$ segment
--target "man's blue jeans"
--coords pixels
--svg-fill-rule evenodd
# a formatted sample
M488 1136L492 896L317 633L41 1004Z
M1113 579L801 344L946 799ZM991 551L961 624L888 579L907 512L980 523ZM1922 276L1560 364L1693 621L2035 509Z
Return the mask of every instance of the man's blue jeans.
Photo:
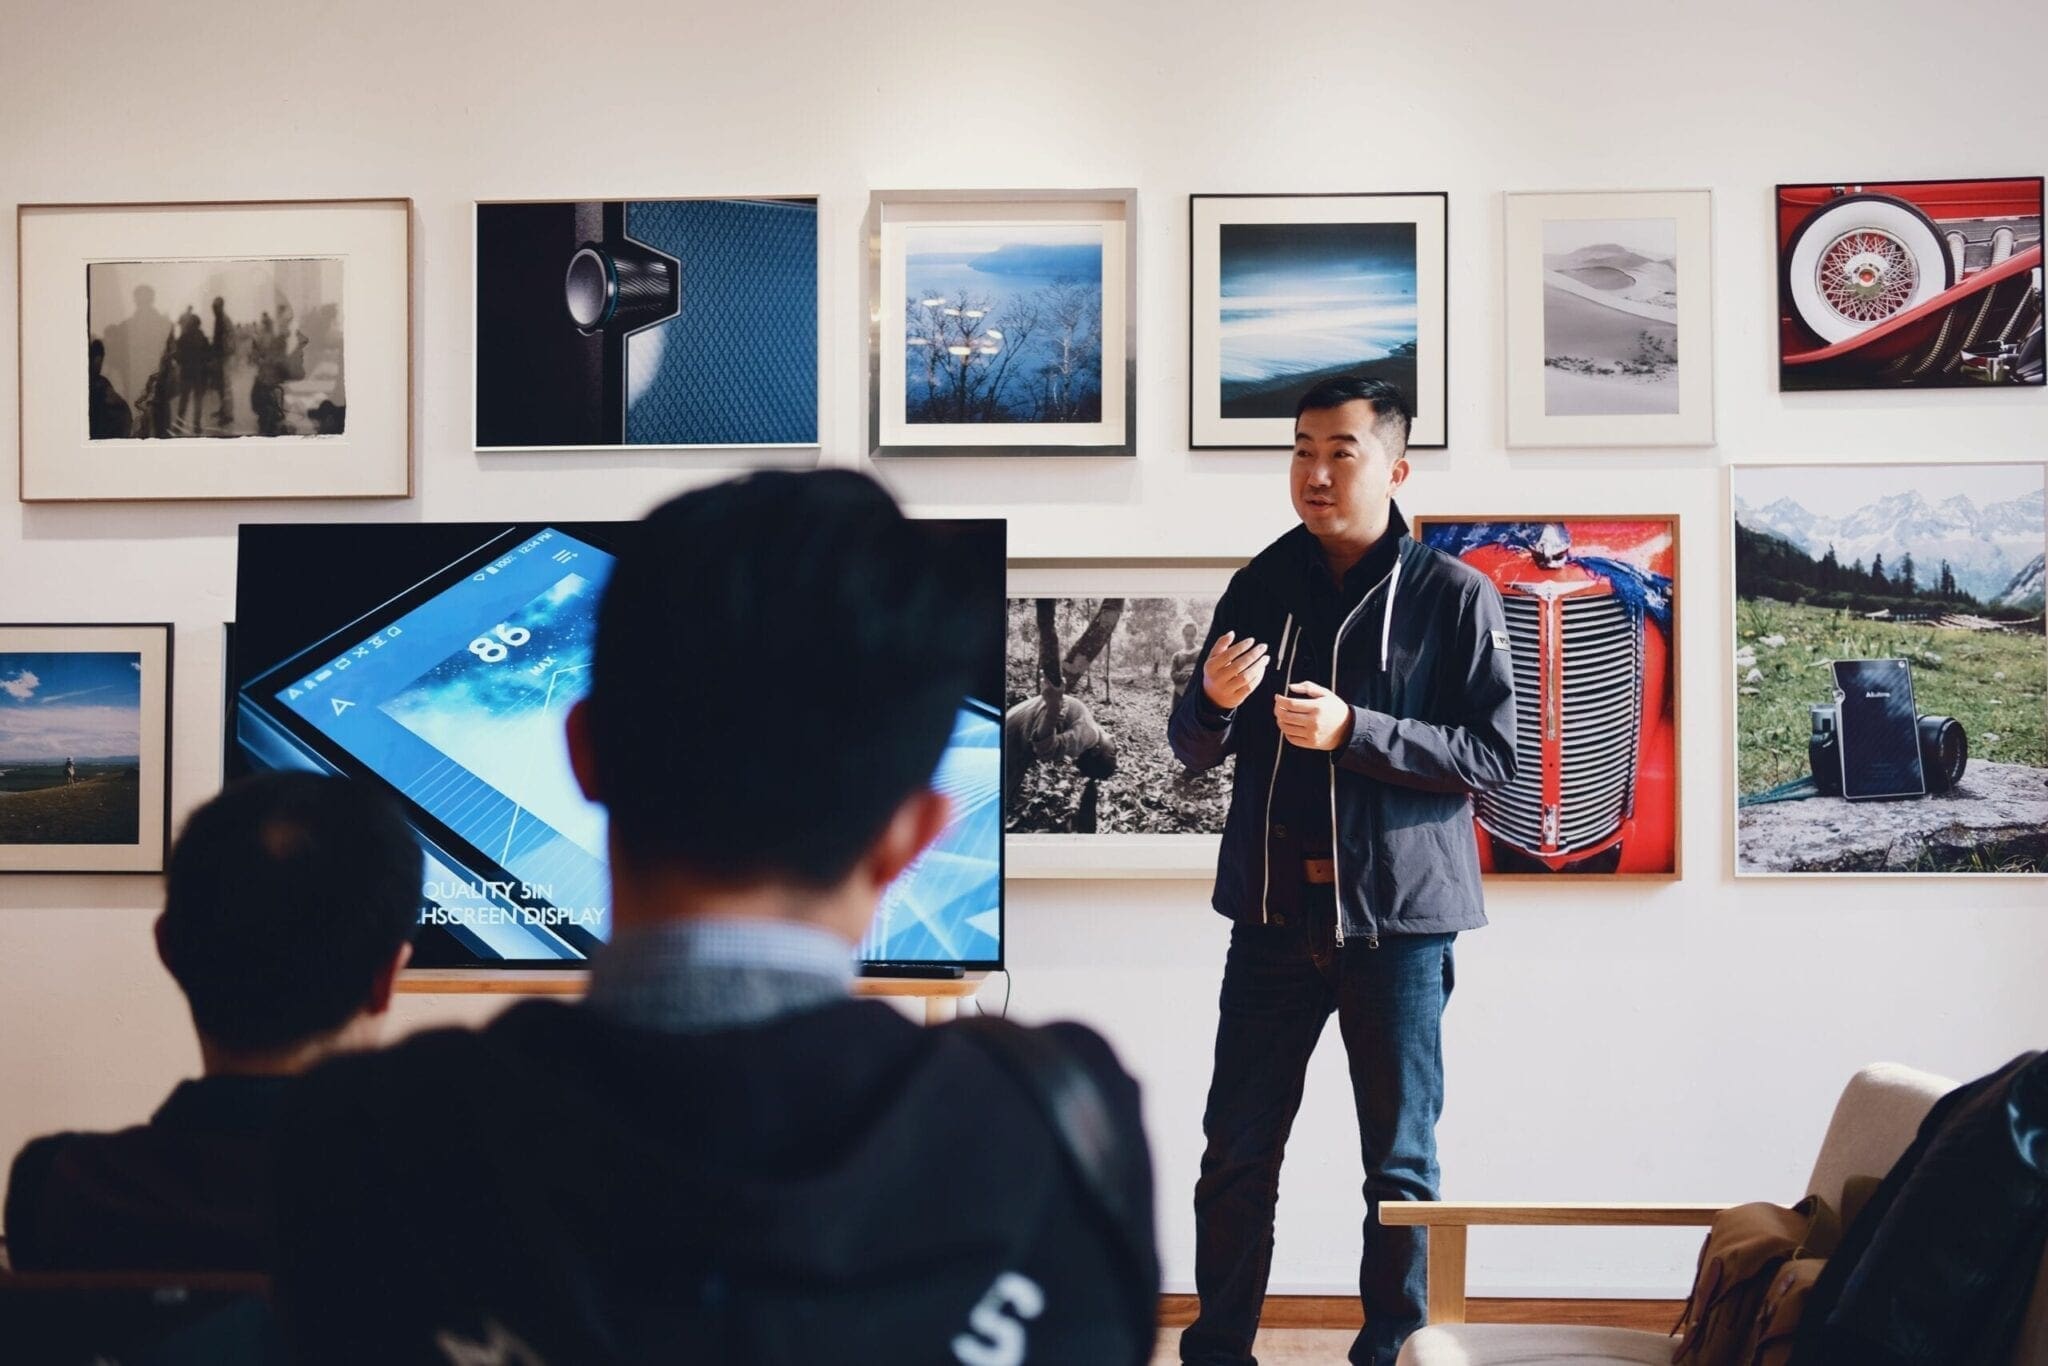
M1440 1020L1453 986L1453 934L1387 936L1374 948L1354 937L1341 949L1334 947L1334 907L1328 887L1314 887L1288 925L1234 925L1223 977L1213 1073L1203 1125L1207 1142L1195 1195L1199 1315L1180 1338L1181 1361L1209 1366L1248 1366L1270 1272L1279 1173L1286 1142L1301 1100L1307 1065L1329 1016L1335 1012L1348 1057L1365 1177L1366 1212L1359 1283L1366 1322L1349 1355L1360 1366L1389 1364L1426 1316L1426 1230L1378 1225L1377 1208L1381 1200L1429 1200L1438 1196L1435 1130L1444 1098Z

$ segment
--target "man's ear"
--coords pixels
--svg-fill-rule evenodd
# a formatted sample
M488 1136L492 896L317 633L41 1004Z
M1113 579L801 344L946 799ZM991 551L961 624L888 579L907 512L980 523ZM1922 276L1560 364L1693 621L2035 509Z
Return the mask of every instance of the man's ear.
M1409 475L1411 468L1408 460L1405 454L1395 460L1390 467L1389 478L1389 490L1390 494L1399 490Z
M391 958L377 973L373 979L369 996L363 1009L365 1015L380 1016L389 1012L397 978L409 962L413 952L413 945L408 942L401 945Z
M921 788L901 803L870 850L864 862L868 879L877 894L886 888L940 836L951 817L953 807L949 798L928 788Z
M571 766L582 794L591 802L602 803L603 799L597 779L597 765L587 697L574 703L567 714L565 729Z

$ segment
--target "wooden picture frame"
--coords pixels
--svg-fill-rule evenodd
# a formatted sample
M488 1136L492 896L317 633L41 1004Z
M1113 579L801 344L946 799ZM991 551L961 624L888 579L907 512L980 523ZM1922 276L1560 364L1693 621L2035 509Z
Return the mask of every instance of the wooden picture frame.
M2041 577L2048 550L2048 465L2037 461L1756 462L1729 467L1727 500L1729 689L1730 859L1736 879L1884 878L2039 879L2048 872L2048 659ZM1926 794L1897 801L1843 797L1838 661L1901 663L1914 719L1947 720L1961 729L1962 754L1946 736L1933 751L1924 733L1918 750ZM1951 787L1935 774L1959 756L1962 769ZM1823 790L1815 774L1832 759L1835 790Z
M1508 788L1475 797L1475 828L1484 876L1501 881L1677 881L1683 873L1680 514L1596 513L1580 515L1417 516L1412 519L1414 539L1453 554L1488 576L1502 592L1517 679L1518 773ZM1573 672L1574 643L1584 641L1585 673ZM1618 735L1615 722L1626 716L1631 733Z

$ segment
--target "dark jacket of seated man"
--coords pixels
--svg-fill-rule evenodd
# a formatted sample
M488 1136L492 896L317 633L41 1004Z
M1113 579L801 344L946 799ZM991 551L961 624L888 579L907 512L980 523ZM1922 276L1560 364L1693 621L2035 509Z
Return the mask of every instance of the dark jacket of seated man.
M18 1271L261 1271L270 1266L268 1166L272 1131L290 1078L324 1056L372 1042L417 921L420 879L419 847L395 815L359 789L308 774L270 774L234 786L192 815L171 857L166 908L155 926L159 955L186 996L199 1037L204 1076L180 1083L146 1124L110 1133L64 1132L30 1141L13 1163L4 1209L9 1256Z
M1095 1034L1073 1025L1042 1033L1093 1081L1125 1203L1121 1227L1088 1196L1037 1101L964 1025L923 1029L884 1003L848 999L855 949L884 894L948 825L951 806L931 785L964 697L1001 695L1002 556L959 566L864 476L768 473L686 495L654 513L621 555L601 603L588 695L569 712L568 751L585 795L607 807L614 938L594 957L586 1002L519 1004L480 1032L443 1031L320 1068L292 1095L280 1132L278 1305L292 1348L306 1361L854 1363L1144 1362L1150 1358L1158 1285L1149 1171L1135 1086ZM995 894L993 871L947 892L978 907ZM995 772L963 808L997 799ZM913 894L895 913L942 915Z

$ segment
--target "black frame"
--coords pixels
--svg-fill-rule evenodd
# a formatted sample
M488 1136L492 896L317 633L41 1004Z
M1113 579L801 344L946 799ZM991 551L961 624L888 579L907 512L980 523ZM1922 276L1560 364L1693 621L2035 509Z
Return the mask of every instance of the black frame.
M1275 446L1256 446L1239 443L1197 443L1194 439L1196 420L1194 383L1195 334L1194 319L1195 261L1194 243L1196 202L1202 200L1297 200L1387 198L1436 198L1443 201L1444 253L1444 342L1442 360L1442 388L1444 396L1443 441L1431 443L1410 442L1409 450L1441 450L1449 448L1451 408L1448 371L1451 340L1449 225L1449 192L1440 191L1334 191L1299 193L1270 192L1192 193L1188 196L1187 373L1189 379L1187 431L1190 451L1227 451L1291 449L1291 443ZM1422 358L1418 355L1418 375Z
M0 875L62 875L99 874L121 876L162 876L167 869L172 838L171 795L173 760L175 657L175 624L168 622L0 622L0 630L160 630L164 635L164 705L163 770L161 787L162 837L155 868L0 868Z

